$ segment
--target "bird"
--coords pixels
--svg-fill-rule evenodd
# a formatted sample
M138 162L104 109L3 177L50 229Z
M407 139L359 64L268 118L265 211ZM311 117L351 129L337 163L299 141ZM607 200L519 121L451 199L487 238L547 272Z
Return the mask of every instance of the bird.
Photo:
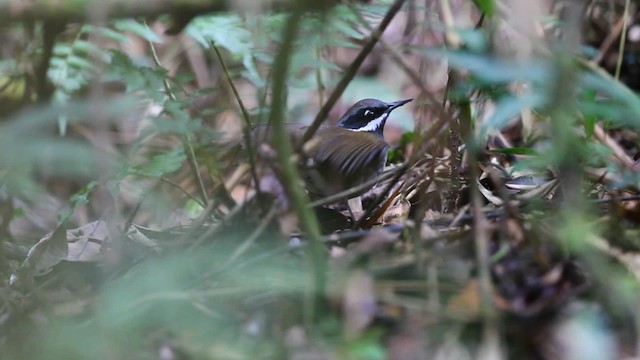
M311 146L306 147L305 155L307 160L301 164L303 178L306 190L312 199L317 199L327 197L362 184L378 176L385 167L389 145L385 140L383 134L384 127L392 111L414 99L409 99L392 102L385 102L377 99L367 98L357 102L348 109L335 125L320 128L310 141ZM293 142L299 144L308 126L289 122L287 129ZM271 138L268 127L262 126L254 128L253 138L267 140ZM361 195L369 189L364 189L352 195L355 197Z
M411 101L412 99L389 102L367 98L357 102L347 110L335 126L321 128L316 135L317 144L308 155L311 160L308 168L312 170L303 172L307 185L307 189L313 198L317 198L329 196L357 186L379 175L385 167L389 145L384 139L383 130L390 113L395 109ZM360 195L370 189L364 189L353 196Z

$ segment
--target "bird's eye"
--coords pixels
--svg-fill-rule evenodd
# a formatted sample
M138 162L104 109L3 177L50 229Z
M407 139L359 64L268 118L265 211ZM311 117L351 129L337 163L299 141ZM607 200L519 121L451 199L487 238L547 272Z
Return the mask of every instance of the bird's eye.
M373 115L373 111L367 109L367 110L364 111L364 116L369 116Z

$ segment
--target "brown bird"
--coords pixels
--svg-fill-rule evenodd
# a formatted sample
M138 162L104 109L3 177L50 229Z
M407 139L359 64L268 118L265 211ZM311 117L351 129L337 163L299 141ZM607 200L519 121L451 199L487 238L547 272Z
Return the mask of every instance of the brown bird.
M320 129L317 133L317 145L309 155L312 160L311 171L306 172L307 188L310 194L314 197L329 196L359 185L379 175L385 167L389 145L384 139L383 132L386 121L391 111L407 103L413 99L404 100L388 103L374 99L365 99L357 102L344 114L335 127L328 127Z
M363 99L354 104L342 117L335 126L320 128L312 140L313 144L307 153L308 159L302 171L307 190L313 199L333 195L361 184L379 175L385 166L389 144L384 140L383 133L384 127L390 113L395 109L411 101L410 99L387 103L376 99ZM306 126L290 123L288 129L294 142L299 142L303 136ZM254 138L261 139L270 138L267 127L262 126L254 129ZM365 189L354 197L369 190Z

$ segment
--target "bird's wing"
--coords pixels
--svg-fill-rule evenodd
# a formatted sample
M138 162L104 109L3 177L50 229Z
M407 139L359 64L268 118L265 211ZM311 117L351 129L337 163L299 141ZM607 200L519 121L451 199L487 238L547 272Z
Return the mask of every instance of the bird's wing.
M389 144L372 133L347 131L340 129L340 131L331 131L329 130L321 133L322 140L314 157L317 163L322 164L332 163L330 167L340 171L345 176L357 175L358 171L366 169L370 171L377 167L385 159Z

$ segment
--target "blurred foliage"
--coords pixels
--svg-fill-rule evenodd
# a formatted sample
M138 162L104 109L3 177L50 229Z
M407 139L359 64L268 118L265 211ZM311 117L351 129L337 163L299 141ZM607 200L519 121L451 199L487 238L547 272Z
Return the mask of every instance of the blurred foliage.
M599 203L639 192L640 180L632 151L638 151L640 100L630 88L588 60L553 47L522 59L499 53L492 23L505 16L496 0L463 1L470 14L487 16L482 26L455 26L431 19L435 10L415 1L410 6L424 18L382 40L390 47L419 75L419 86L436 62L446 62L450 77L435 106L421 88L406 90L412 74L380 55L372 76L358 75L343 98L393 98L411 91L418 116L398 110L400 129L387 161L392 165L416 159L398 201L384 203L386 230L366 232L360 242L327 238L333 245L327 293L314 294L325 306L311 318L305 296L310 279L304 239L287 236L296 229L295 215L261 202L249 177L236 174L243 163L239 141L242 116L236 109L239 100L248 106L251 121L263 121L269 109L272 68L288 18L287 13L215 13L195 17L177 38L164 35L165 18L108 20L102 25L66 24L56 36L49 59L43 49L46 33L40 21L1 27L0 94L0 258L0 355L2 359L96 358L149 359L343 358L347 359L486 358L487 328L498 323L499 358L614 358L635 343L640 323L636 302L639 286L636 253L621 255L613 245L618 241L633 244L640 213L637 206ZM373 24L380 22L392 1L337 5L323 12L305 14L293 51L287 89L287 118L307 122L353 58L338 52L358 51L369 34L358 15ZM100 246L100 261L68 260L69 244L78 238ZM236 99L212 50L212 44L223 50L222 57L240 94ZM83 225L100 220L108 227L108 240L84 233ZM38 98L38 66L47 63L44 82L53 88L51 98ZM484 269L489 272L491 317L480 294ZM418 136L446 115L452 118L430 138ZM626 164L618 148L600 137L600 130L618 136ZM567 32L561 15L554 15L543 24ZM260 180L275 188L274 180L261 172ZM477 230L479 213L490 225ZM493 145L501 136L511 141L503 147ZM464 46L441 45L455 38ZM397 241L398 226L410 220ZM406 132L417 122L428 127ZM480 254L481 245L490 253L486 260Z

